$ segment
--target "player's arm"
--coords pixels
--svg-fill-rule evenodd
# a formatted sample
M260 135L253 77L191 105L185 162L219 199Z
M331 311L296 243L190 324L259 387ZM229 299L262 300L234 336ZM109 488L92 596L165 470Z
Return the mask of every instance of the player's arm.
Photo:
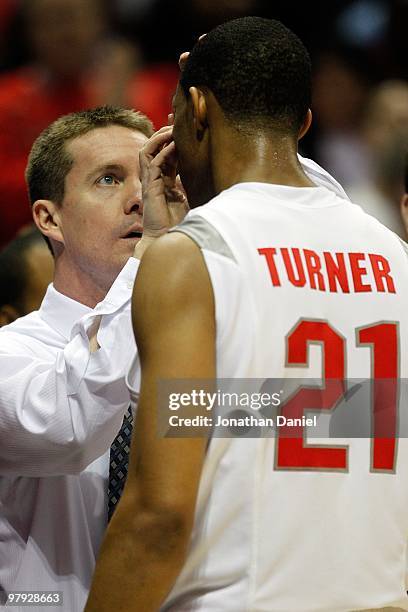
M215 378L215 328L213 294L206 266L198 247L183 234L170 234L160 239L148 249L141 263L133 294L133 321L142 367L141 395L135 424L129 470L124 492L109 526L101 551L87 608L87 612L122 611L156 612L171 589L183 565L192 530L197 494L207 441L204 437L190 438L160 438L157 434L157 381L163 379L198 378L211 379Z

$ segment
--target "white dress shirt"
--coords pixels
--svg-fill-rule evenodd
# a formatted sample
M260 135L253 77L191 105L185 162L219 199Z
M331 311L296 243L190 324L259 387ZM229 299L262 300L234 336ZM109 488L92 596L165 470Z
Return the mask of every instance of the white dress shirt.
M110 444L120 428L124 412L129 404L129 393L124 382L126 371L136 349L130 321L130 298L138 262L131 257L104 300L93 310L59 293L50 285L39 311L29 314L0 330L0 595L12 591L63 591L63 606L46 606L47 610L78 612L83 611L92 576L96 556L106 524ZM87 332L96 315L103 315L98 335L99 350L90 354Z

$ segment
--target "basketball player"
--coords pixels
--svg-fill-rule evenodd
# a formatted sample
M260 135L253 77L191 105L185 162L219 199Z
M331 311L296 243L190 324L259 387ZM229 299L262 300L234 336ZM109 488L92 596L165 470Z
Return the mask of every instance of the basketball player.
M355 205L312 183L298 164L297 143L310 126L310 61L302 42L279 22L250 17L222 24L196 44L183 70L174 101L174 135L182 181L194 210L176 230L152 244L141 264L134 289L134 326L142 367L141 393L128 481L102 548L88 607L88 611L257 612L288 611L339 612L393 607L408 610L405 576L408 523L408 451L405 439L397 441L397 376L408 377L407 253L397 237ZM160 438L156 432L164 413L158 413L157 382L172 379L273 379L321 377L322 391L299 388L288 402L280 407L281 417L304 419L307 409L333 411L346 390L345 378L372 376L376 379L372 411L373 437L311 442L310 429L299 425L294 435L286 425L273 437L216 437ZM188 408L194 407L193 382ZM207 411L201 406L195 410L198 417ZM387 395L380 393L385 379ZM407 407L400 405L400 419Z

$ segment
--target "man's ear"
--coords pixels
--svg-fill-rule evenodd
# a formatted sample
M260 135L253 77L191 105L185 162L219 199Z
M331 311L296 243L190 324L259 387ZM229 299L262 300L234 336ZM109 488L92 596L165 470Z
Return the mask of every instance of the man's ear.
M203 134L208 125L207 116L207 104L205 96L202 90L195 87L190 87L189 92L192 100L194 121L196 127L197 133L199 136Z
M312 113L311 109L308 109L305 119L300 129L298 136L298 140L302 140L301 139L308 131L311 125L312 121Z
M401 201L400 207L402 218L404 225L406 233L407 238L408 240L408 193L405 193L402 198Z
M64 242L63 234L61 228L61 224L59 211L60 207L50 200L41 200L43 199L34 201L32 208L33 219L41 233L49 239L63 244Z

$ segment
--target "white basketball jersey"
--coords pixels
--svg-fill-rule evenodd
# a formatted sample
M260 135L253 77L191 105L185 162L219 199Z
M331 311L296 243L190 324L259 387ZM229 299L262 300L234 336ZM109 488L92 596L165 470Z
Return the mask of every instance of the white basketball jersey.
M186 564L162 610L217 612L342 612L395 606L408 611L405 576L408 529L408 450L405 438L395 439L408 407L399 403L396 377L408 378L408 257L404 244L378 221L324 187L298 188L260 183L235 184L201 208L193 210L178 229L200 244L208 269L215 295L217 339L217 377L224 378L279 379L317 377L327 384L321 407L328 414L348 390L339 380L374 378L386 381L388 424L393 435L381 434L381 405L372 410L372 436L313 441L307 428L302 431L303 439L284 436L285 427L274 437L240 438L211 438L200 484L192 541ZM298 389L284 408L286 416L300 416L299 405L307 405L307 390Z

